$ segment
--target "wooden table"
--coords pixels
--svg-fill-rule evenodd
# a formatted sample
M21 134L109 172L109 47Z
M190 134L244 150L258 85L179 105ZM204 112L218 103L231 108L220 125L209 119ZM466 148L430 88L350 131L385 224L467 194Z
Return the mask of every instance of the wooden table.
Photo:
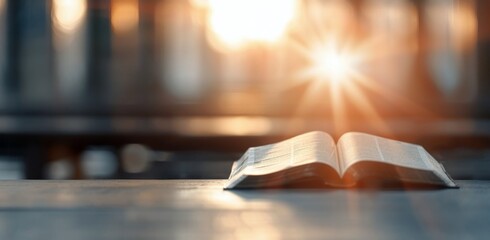
M393 191L345 190L280 190L258 191L222 191L223 180L102 180L98 181L0 181L0 239L156 239L281 239L285 238L302 239L488 239L490 235L490 181L458 181L461 189Z

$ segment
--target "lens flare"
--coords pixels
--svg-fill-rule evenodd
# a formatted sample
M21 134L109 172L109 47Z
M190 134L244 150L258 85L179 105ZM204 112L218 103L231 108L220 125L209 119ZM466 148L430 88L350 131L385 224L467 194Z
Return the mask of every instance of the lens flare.
M329 82L333 84L340 84L351 79L352 72L356 70L357 66L361 59L360 55L346 49L340 48L334 41L326 44L320 44L309 50L306 56L310 64L302 74L305 79L316 80Z
M308 83L308 87L303 97L299 103L298 114L304 114L327 103L331 111L333 120L333 133L339 136L347 131L351 131L356 122L351 116L353 106L358 108L362 114L365 123L387 136L393 134L390 128L377 107L371 100L369 93L375 92L378 98L385 99L395 106L421 115L428 116L428 111L393 91L370 76L367 70L376 64L375 60L379 50L386 42L373 39L367 39L361 42L342 40L331 34L319 33L312 41L290 41L291 46L305 59L307 64L300 69L292 85Z
M331 81L339 82L344 81L349 79L349 73L354 66L354 62L352 57L347 54L339 52L334 49L325 49L313 54L314 65L313 68L316 68L318 73L318 77L322 79L327 79Z

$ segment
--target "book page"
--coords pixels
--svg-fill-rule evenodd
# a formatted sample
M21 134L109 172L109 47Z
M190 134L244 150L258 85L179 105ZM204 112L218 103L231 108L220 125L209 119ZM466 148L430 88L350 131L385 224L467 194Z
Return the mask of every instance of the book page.
M335 143L329 134L317 131L308 133L274 144L250 148L238 162L234 166L232 173L233 175L247 167L247 173L252 174L264 174L277 171L291 167L316 162L322 162L337 170L339 169Z
M353 132L351 133L344 134L339 141L338 144L339 151L342 152L341 163L341 172L342 174L352 165L360 161L368 160L380 162L423 170L432 171L436 170L432 164L424 153L425 151L421 146L384 138L366 134Z

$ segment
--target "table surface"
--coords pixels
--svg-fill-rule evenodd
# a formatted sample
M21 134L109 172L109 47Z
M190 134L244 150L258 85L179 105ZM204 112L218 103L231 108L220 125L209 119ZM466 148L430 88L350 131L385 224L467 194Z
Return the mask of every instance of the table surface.
M356 190L334 189L238 191L225 191L221 189L225 180L108 180L86 181L0 181L0 239L223 239L379 239L487 239L490 234L490 181L457 181L461 189L425 190Z

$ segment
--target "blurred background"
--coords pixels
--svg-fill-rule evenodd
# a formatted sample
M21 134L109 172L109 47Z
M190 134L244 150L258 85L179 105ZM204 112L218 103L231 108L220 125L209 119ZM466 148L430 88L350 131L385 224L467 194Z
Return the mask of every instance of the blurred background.
M0 179L82 179L137 178L171 179L176 178L227 178L232 164L248 147L270 143L313 130L325 131L337 138L347 131L360 131L424 145L456 179L490 179L490 14L490 2L485 0L158 0L0 0Z

